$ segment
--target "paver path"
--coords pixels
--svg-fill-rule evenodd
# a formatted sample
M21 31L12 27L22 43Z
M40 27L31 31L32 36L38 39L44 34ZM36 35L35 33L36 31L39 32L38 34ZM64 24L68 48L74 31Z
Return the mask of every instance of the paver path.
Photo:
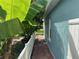
M34 45L32 54L31 59L54 59L49 50L47 45L42 41L44 40L39 41L41 40L36 40Z

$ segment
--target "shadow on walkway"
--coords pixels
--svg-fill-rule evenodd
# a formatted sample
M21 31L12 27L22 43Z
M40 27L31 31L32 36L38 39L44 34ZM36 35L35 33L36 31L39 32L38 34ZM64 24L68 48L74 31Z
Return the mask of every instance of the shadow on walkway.
M49 50L48 47L43 40L39 41L38 39L36 40L35 41L35 42L32 53L31 59L54 59Z

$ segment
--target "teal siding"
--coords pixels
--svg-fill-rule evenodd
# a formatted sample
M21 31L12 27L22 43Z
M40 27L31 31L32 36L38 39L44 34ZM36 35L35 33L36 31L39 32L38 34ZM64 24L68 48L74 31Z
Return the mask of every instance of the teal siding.
M54 54L55 58L58 59L67 59L68 44L69 41L67 40L72 37L69 35L69 31L68 27L69 29L68 24L68 20L76 18L79 18L79 0L60 0L60 4L59 2L58 6L55 6L57 7L53 10L52 10L51 14L47 17L45 23L46 21L46 39L49 47L52 54ZM51 27L50 31L49 28L49 21L51 21L50 25ZM50 32L50 40L49 37L49 30Z

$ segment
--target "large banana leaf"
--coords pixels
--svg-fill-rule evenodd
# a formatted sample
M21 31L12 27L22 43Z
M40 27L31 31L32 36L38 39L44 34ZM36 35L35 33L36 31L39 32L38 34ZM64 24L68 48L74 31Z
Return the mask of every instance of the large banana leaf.
M25 17L27 13L30 6L30 4L31 0L0 0L0 39L5 39L13 36L18 34L23 33L24 30L21 28L23 28L21 22L19 21L23 21L23 20ZM14 19L17 18L19 19ZM5 20L6 20L6 21L5 22ZM7 22L7 20L8 20L8 21ZM4 21L4 22L3 23L3 21Z
M42 1L38 0L36 0L32 3L31 4L31 5L27 14L24 21L22 22L25 30L25 33L28 34L28 33L31 34L35 31L36 31L39 25L38 26L39 23L34 20L37 15L38 17L38 14L42 14L40 13L45 10L45 7L47 3L47 0L40 0ZM43 14L40 16L43 17ZM41 17L39 17L39 18L40 18ZM38 20L39 22L39 19ZM28 25L27 26L27 24L28 24ZM41 25L40 24L40 26L41 26ZM28 30L27 31L27 29L28 29Z
M33 20L35 16L37 16L38 13L42 14L41 13L41 11L44 10L47 3L47 0L36 0L36 1L32 3L30 7L29 12L28 12L26 17L25 20L28 20L29 24L33 26L36 26L38 24ZM41 15L41 17L42 17L42 16ZM40 17L39 16L39 18L40 18Z
M15 36L15 35L23 33L23 30L21 22L20 23L19 19L14 19L1 23L0 24L0 40L2 40Z
M22 21L23 21L28 11L30 4L31 0L0 0L0 7L2 7L2 9L6 11L6 20L9 20L15 18L19 18L21 22Z

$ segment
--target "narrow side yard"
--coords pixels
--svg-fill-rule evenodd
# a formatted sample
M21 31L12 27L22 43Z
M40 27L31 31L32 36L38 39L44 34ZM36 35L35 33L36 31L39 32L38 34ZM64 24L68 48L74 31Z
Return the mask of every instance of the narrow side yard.
M44 40L44 37L42 35L38 35L36 38L35 43L34 45L32 54L31 59L54 59L49 50L47 45Z

